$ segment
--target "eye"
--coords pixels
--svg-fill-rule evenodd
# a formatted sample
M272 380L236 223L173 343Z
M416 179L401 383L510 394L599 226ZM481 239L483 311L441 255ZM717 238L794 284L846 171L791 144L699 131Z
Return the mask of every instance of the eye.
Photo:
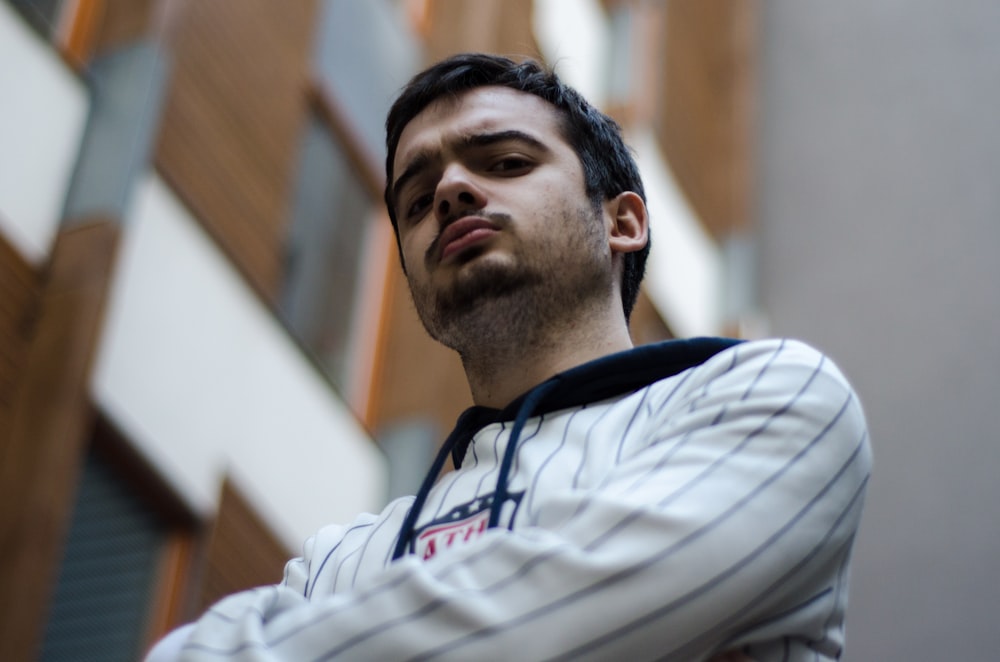
M491 172L506 174L519 174L524 172L531 168L533 164L530 160L524 157L516 155L509 155L496 160L490 165L489 170Z
M416 197L409 205L406 210L406 218L411 220L424 215L431 205L434 197L432 193L427 193Z

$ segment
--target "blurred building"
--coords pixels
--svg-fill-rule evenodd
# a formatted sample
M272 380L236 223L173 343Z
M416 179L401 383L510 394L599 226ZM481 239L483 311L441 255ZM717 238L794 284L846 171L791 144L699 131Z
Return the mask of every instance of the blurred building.
M610 35L615 71L593 56L567 76L637 131L642 157L669 178L652 131L659 84L654 66L632 73L630 63L663 56L628 8L585 3L585 13L527 2L316 2L125 0L7 1L0 4L0 139L0 295L4 360L0 385L3 456L2 658L129 659L162 633L232 590L278 580L283 563L315 528L379 507L389 495L409 490L457 414L471 402L458 359L428 340L412 310L382 206L383 117L396 91L426 61L469 48L561 59L560 15L578 18L582 30ZM713 301L666 288L642 299L633 326L640 342L670 337L671 330L713 332ZM650 184L675 226L662 231L686 234L696 256L716 252L674 187ZM708 292L715 274L694 261L687 287L696 294Z
M0 659L132 659L154 639L228 592L280 579L282 564L311 532L413 489L435 446L470 400L459 360L427 338L414 314L382 204L383 117L397 90L423 65L454 52L473 50L539 57L623 124L647 182L654 247L632 330L637 343L697 334L797 335L829 351L858 386L871 419L877 472L855 568L848 659L984 660L998 583L976 579L1000 551L991 468L1000 461L987 415L999 389L1000 348L991 335L972 353L966 329L988 330L998 317L998 189L985 174L1000 168L994 113L1000 55L989 30L1000 18L991 0L972 0L961 9L923 0L901 7L863 3L703 0L1 0L0 5L0 472Z

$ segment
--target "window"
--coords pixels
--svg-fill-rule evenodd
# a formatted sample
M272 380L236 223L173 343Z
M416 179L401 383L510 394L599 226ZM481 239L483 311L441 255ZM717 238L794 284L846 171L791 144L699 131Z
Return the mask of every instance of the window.
M357 296L361 275L361 258L374 208L368 189L355 173L351 163L324 120L314 113L310 118L303 138L297 175L297 187L293 202L292 223L287 244L284 287L279 306L280 314L293 333L316 358L342 393L348 390L353 325L356 318Z
M74 513L43 642L41 660L115 661L139 659L147 642L150 612L156 592L159 562L169 534L166 523L146 507L101 455L91 450L88 454L81 474Z

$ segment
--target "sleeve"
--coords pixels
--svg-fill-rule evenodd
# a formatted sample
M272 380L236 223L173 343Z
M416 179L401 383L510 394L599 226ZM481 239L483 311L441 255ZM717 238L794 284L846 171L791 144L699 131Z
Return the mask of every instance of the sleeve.
M839 654L846 568L870 468L870 453L862 410L846 381L825 357L798 343L748 343L716 357L663 397L649 399L650 422L638 447L623 449L600 484L590 489L553 489L543 496L536 525L511 531L491 530L475 542L448 550L425 563L407 556L355 589L310 600L288 586L269 587L232 596L213 607L198 623L181 656L187 660L408 659L610 659L621 654L631 659L703 660L723 650L760 643L770 637L802 641L815 656L834 658Z

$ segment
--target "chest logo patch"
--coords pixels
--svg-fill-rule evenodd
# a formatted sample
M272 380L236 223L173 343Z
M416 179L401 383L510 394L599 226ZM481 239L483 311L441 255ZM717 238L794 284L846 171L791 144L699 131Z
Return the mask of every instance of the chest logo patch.
M482 535L488 527L490 512L496 496L494 492L454 507L448 512L417 529L409 550L426 560L431 558L444 549L476 539ZM508 494L502 507L499 525L510 529L524 493Z

